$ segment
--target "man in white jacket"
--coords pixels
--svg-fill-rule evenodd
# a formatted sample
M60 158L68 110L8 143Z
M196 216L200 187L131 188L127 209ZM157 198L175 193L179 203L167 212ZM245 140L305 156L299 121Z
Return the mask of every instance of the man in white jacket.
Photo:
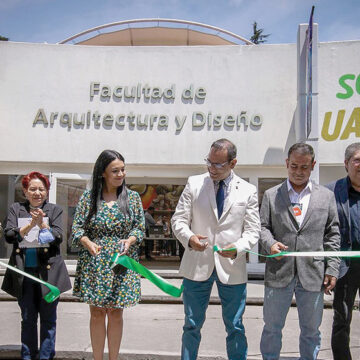
M214 142L205 161L208 167L208 173L190 177L181 196L172 220L172 227L175 235L185 248L185 252L180 267L180 274L184 276L183 284L184 288L183 297L185 316L185 324L183 328L181 360L196 360L201 337L200 332L203 325L213 283L216 281L223 312L223 318L227 333L226 343L229 360L244 360L247 356L247 343L242 318L245 309L247 272L246 271L246 250L250 250L258 242L260 230L260 225L256 187L248 183L233 173L236 162L236 146L227 139L221 139ZM234 249L230 251L213 252L214 245L221 249Z

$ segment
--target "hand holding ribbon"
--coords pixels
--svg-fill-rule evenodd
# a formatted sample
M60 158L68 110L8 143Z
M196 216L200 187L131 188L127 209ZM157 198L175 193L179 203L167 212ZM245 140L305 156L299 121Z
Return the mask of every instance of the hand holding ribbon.
M116 274L124 272L124 268L129 269L136 272L141 275L163 291L169 295L176 297L180 297L183 290L183 286L178 288L167 281L158 275L154 273L133 259L125 255L120 256L117 252L112 258L111 264L111 268Z

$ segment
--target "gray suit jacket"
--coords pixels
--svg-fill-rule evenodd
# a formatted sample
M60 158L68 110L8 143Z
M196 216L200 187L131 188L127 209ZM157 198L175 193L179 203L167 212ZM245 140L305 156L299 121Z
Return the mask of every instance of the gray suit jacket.
M288 193L287 181L266 191L263 198L260 215L261 219L261 238L260 243L268 254L272 245L279 241L288 246L288 251L336 251L340 249L340 238L336 205L333 193L324 187L313 183L312 191L307 212L300 228L295 218ZM287 286L297 273L303 287L308 291L321 291L324 274L338 277L340 258L308 257L285 257L280 260L268 258L266 262L265 281L266 286L278 288Z

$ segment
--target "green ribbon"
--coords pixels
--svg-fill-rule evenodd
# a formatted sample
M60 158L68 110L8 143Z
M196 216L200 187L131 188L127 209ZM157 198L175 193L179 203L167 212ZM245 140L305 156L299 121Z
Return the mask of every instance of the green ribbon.
M164 292L174 297L180 297L182 293L183 289L182 285L178 288L167 281L158 275L154 273L133 259L125 255L120 256L117 252L112 258L111 264L111 268L116 274L122 271L121 266L131 270L141 275L163 291Z
M57 287L46 282L34 276L16 268L8 264L4 263L0 261L0 265L1 265L7 268L33 280L47 287L50 291L43 297L44 299L47 303L51 303L55 301L60 295L60 291Z
M216 245L213 246L213 251L216 252L222 251L220 252L236 251L237 249L235 247L231 248L224 249L220 248Z
M267 258L282 257L309 257L318 256L329 257L352 258L360 258L360 251L321 251L299 252L293 252L283 251L279 253L270 255L266 255L262 254L252 251L248 250L244 250L245 252L253 254L259 256ZM223 249L220 248L216 245L213 246L213 251L216 252L236 251L237 249L235 247L231 248Z

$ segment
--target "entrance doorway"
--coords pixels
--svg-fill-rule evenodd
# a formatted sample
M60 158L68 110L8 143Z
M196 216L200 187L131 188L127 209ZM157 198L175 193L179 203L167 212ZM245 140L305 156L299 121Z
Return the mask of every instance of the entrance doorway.
M49 194L49 201L61 206L63 210L63 219L64 237L61 246L61 253L65 259L76 259L78 250L71 246L72 239L71 238L71 230L76 207L79 200L84 191L89 187L90 175L88 174L75 174L51 173L50 176L51 186Z

